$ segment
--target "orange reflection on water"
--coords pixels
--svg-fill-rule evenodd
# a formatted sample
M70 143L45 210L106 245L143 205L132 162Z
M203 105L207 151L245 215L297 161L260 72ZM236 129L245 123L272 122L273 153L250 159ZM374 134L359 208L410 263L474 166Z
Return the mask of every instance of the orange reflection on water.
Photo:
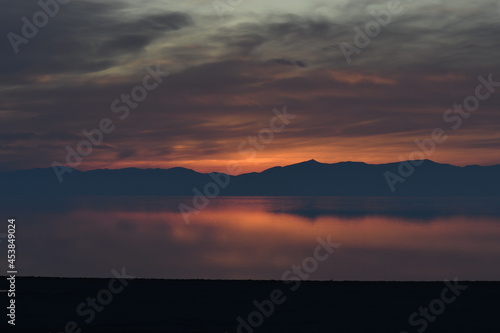
M311 255L317 245L318 236L338 243L342 246L310 276L314 279L385 280L438 280L450 278L494 280L500 278L500 270L496 264L500 255L500 219L496 216L479 216L451 215L421 218L377 214L348 216L332 212L317 214L293 209L295 204L287 205L289 199L277 198L220 198L212 200L207 208L192 216L190 225L185 223L182 215L176 208L180 202L185 202L190 198L147 198L144 205L117 204L109 208L94 209L89 205L64 212L37 215L38 223L22 232L32 249L23 254L34 267L43 267L47 275L60 275L95 276L114 267L122 265L136 271L138 276L168 278L199 278L280 279L283 272ZM54 265L36 265L43 252L43 257L52 258ZM48 235L42 243L37 236L42 232ZM66 272L68 261L72 262L71 273Z

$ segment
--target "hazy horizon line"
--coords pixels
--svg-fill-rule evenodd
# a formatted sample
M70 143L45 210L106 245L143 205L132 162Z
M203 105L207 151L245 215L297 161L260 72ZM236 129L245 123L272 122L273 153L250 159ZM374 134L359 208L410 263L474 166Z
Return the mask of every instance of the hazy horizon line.
M475 166L485 167L498 166L500 163L488 165L472 164L459 165L443 162L439 162L429 159L424 159L406 160L394 162L380 163L369 163L361 161L342 161L330 163L326 162L321 162L315 159L311 159L284 165L278 165L267 168L260 171L251 171L235 174L233 176L254 173L261 173L267 170L279 167L286 167L311 162L315 162L319 164L329 165L333 165L347 163L359 163L367 165L376 166L397 164L406 162L417 161L426 161L441 165L447 165L461 168ZM167 168L160 168L148 167L144 168L136 167L112 168L81 169L63 166L65 168L81 172L87 172L103 170L125 170L129 169L142 170L160 170L183 169L196 172L200 174L221 173L230 174L226 172L216 171L202 172L194 169L181 166L174 166ZM46 167L40 167L24 169L19 169L0 171L0 173L4 173L24 171L52 169L51 165ZM231 161L231 163L239 163L236 161Z

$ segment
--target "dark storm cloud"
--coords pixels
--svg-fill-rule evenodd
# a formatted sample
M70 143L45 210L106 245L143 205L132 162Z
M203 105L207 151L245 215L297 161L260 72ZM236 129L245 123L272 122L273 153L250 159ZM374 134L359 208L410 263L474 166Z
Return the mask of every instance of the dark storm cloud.
M0 140L13 141L24 140L33 139L37 137L38 136L34 133L28 132L22 132L18 133L0 133Z
M40 140L57 141L66 141L78 139L78 136L68 132L64 131L58 131L56 132L52 132L43 134L39 134L32 132L27 132L5 133L0 133L0 141L3 140L11 142L36 139Z
M292 66L296 66L304 68L308 66L303 62L299 60L295 61L283 58L278 58L276 59L272 59L273 62L284 65Z
M117 152L117 158L122 159L124 159L137 156L138 155L136 151L134 150L122 150L124 151Z
M138 50L140 50L152 42L152 37L145 35L141 35L135 34L133 35L126 35L117 37L103 43L101 47L101 52L104 54L120 53L124 51L127 52L135 52Z
M239 51L248 53L254 50L263 44L269 39L265 36L253 32L254 28L253 26L249 26L245 24L240 26L236 30L220 29L212 38L213 42L223 41L226 46L228 51L238 50Z
M0 51L5 58L0 64L0 70L4 78L3 82L7 84L7 80L21 82L28 80L34 75L68 73L80 74L101 71L120 64L123 57L137 55L143 52L146 47L169 31L175 31L192 24L190 16L186 14L171 12L156 14L150 14L144 17L129 17L123 14L126 5L120 2L110 3L72 2L60 8L60 12L44 27L39 29L38 33L27 45L21 44L19 54L15 54L8 38L1 38ZM8 4L0 14L0 21L3 21L1 33L5 37L10 31L22 36L21 29L23 23L20 18L24 16L29 17L41 9L26 1L21 1Z

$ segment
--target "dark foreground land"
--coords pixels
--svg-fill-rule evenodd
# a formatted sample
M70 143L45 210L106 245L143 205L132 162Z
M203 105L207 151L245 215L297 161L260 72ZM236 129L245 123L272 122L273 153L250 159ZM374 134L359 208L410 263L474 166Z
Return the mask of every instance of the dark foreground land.
M442 282L304 282L294 291L290 290L294 285L278 281L217 281L195 280L147 280L141 279L127 280L124 289L118 280L110 283L111 279L18 278L16 282L16 327L7 325L6 309L7 293L0 292L2 313L0 332L108 332L242 332L396 332L458 332L500 332L500 282L460 282L459 286L467 286L466 290L451 290ZM0 290L8 289L6 280L3 276L0 280ZM428 319L418 311L432 306L435 310L428 310ZM414 312L414 325L409 324L409 318ZM242 317L246 324L238 324L237 317ZM94 308L88 302L97 297ZM254 302L262 305L260 312ZM273 298L278 304L270 305Z

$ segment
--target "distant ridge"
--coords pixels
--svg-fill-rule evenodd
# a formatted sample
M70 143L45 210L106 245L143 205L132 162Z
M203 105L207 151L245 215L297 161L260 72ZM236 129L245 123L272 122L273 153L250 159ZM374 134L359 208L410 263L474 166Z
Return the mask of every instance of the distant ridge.
M418 161L407 161L421 163L410 176L395 184L393 193L386 179L386 171L398 176L401 163L394 163L374 165L361 162L320 163L316 159L281 167L274 167L259 173L255 172L234 176L218 173L206 174L179 167L168 169L143 169L131 168L111 170L103 169L84 171L75 170L64 175L64 181L59 183L52 168L0 172L0 195L157 195L194 196L194 188L203 193L206 185L212 183L211 190L226 196L500 196L500 165L488 166L470 166L460 167L447 164L440 164L430 160Z

